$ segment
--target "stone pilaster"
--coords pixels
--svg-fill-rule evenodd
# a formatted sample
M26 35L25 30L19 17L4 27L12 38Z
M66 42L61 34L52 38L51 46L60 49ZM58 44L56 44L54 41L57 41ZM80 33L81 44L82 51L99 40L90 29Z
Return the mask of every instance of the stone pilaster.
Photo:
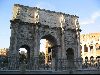
M38 67L38 63L39 57L38 59L39 55L39 44L40 46L39 41L41 39L38 39L39 35L38 34L38 27L37 25L35 31L35 35L34 42L35 40L34 45L34 66L36 70Z

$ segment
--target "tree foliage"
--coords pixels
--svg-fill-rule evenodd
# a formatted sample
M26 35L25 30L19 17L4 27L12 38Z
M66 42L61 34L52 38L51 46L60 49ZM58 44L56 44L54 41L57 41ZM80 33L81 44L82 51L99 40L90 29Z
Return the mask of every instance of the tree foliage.
M44 52L40 52L39 55L39 64L44 64L45 62L45 53Z

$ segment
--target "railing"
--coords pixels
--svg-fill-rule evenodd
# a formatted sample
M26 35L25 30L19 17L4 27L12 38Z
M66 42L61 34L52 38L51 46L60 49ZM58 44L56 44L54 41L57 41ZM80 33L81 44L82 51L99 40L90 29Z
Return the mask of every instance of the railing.
M37 64L39 65L35 64L37 65L28 63L26 64L27 63L22 63L18 62L15 64L11 63L13 64L8 64L0 63L0 70L18 70L22 69L29 70L51 70L55 69L56 71L59 70L57 71L62 70L62 71L67 70L74 70L72 69L76 70L74 69L78 70L76 69L87 70L99 70L100 68L100 60L89 61L85 61L73 60L74 61L70 60L70 61L66 59L60 59L56 60L57 62L54 67L52 67L52 63L50 64Z

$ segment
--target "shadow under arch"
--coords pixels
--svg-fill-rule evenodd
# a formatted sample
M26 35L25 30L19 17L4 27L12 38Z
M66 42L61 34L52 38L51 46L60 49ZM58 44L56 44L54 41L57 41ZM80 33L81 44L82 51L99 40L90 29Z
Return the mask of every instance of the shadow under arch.
M54 44L57 45L57 41L55 37L49 34L47 35L45 35L41 37L41 39L45 39L48 40Z
M52 57L55 57L57 55L55 54L57 51L57 47L58 47L56 38L53 36L49 34L47 35L42 36L41 40L42 39L46 39L49 43L49 44L52 46L48 48L49 50L52 49L52 53L53 53Z

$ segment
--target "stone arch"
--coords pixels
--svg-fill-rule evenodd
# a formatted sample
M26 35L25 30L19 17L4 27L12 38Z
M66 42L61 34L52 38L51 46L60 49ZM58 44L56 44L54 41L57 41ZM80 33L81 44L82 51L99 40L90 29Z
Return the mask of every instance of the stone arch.
M41 39L46 38L46 39L51 41L55 43L53 44L57 44L57 40L56 39L53 35L49 34L45 34L47 35L43 35L41 38Z
M28 51L25 53L26 61L26 62L30 61L30 47L28 45L24 44L22 45L21 45L19 49L22 48L24 48Z
M37 14L34 9L30 10L30 6L28 9L31 11L32 11L34 10L33 14L26 19L26 17L20 14L21 17L20 18L17 14L15 19L14 17L11 21L10 19L11 25L10 27L11 31L10 43L9 52L10 50L9 55L9 62L10 60L9 64L10 64L14 63L18 61L18 53L17 53L19 48L21 47L21 45L22 45L26 44L27 46L23 46L22 47L29 48L27 47L28 46L29 46L30 50L28 51L30 51L29 58L31 57L30 62L29 61L28 65L34 65L34 69L36 69L35 66L35 64L38 70L38 64L39 52L40 40L41 38L45 38L51 42L52 43L52 47L51 47L53 50L53 60L52 69L54 69L56 64L60 65L58 61L60 59L62 59L66 57L65 52L67 48L73 48L74 50L75 56L74 54L72 55L76 57L74 58L78 58L79 47L78 49L79 42L76 43L74 42L80 39L78 38L73 37L73 34L78 35L76 36L79 36L79 29L78 31L79 27L77 23L78 29L76 30L76 28L74 28L74 30L78 32L77 33L75 32L72 32L68 31L73 29L66 29L62 28L61 25L65 26L67 26L60 23L62 22L56 20L54 24L53 22L54 22L53 20L47 23L47 22L46 18L45 18L43 13L42 13L40 9L39 12L40 10L40 14L38 14L39 18L32 16L34 13L34 15ZM17 11L16 7L24 9L24 5L23 7L19 5L15 5L15 8ZM50 20L49 15L45 15L47 18L48 16L48 21ZM45 12L48 14L51 14L45 10L42 11ZM55 61L56 58L60 58L57 60L57 64ZM59 14L58 18L61 18L61 14ZM69 53L68 53L69 55L68 54L69 58L71 54ZM23 13L24 10L20 12L21 13ZM31 18L35 19L33 20L29 19ZM34 52L34 55L32 55L32 52ZM57 13L52 16L55 17L54 15L58 14ZM67 15L67 17L70 16L72 15ZM79 18L75 16L76 19ZM72 49L70 49L66 51L70 52L68 51ZM64 33L63 34L63 29L64 29ZM29 11L28 14L30 14ZM67 19L65 18L64 16L63 18ZM44 18L44 21L41 20L43 20ZM68 36L68 41L67 39ZM69 38L72 37L74 38ZM59 44L59 49L58 47ZM26 13L25 15L27 15ZM76 22L76 20L74 21ZM73 28L72 26L71 28ZM69 61L71 61L70 59ZM66 64L65 62L64 64ZM74 19L74 16L73 17ZM24 18L21 18L22 17ZM75 40L72 40L73 39ZM33 56L35 57L32 57ZM32 63L33 62L35 63Z

